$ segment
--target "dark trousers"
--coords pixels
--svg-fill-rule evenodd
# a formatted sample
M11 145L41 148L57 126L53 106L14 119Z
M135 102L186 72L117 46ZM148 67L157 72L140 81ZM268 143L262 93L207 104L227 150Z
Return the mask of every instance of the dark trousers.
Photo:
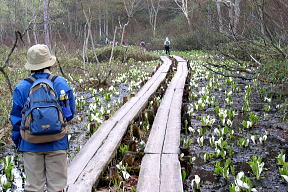
M169 46L165 46L166 55L167 54L171 55L170 54L170 47Z

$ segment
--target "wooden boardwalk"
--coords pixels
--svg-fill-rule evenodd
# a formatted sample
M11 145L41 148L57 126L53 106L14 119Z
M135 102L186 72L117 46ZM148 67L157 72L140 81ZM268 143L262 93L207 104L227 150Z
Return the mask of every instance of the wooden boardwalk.
M183 192L183 187L181 175L181 167L178 158L180 143L181 117L182 96L188 71L187 66L187 62L180 57L174 56L178 63L177 71L168 87L156 114L148 140L145 150L144 149L145 154L141 164L140 174L138 179L137 192Z
M89 192L92 190L92 186L97 182L101 174L113 157L126 131L128 126L133 120L146 106L150 97L155 93L157 89L164 80L172 62L168 57L160 57L163 63L155 73L140 90L137 94L126 103L108 120L103 123L82 148L70 164L68 168L67 192ZM177 82L174 84L180 87Z

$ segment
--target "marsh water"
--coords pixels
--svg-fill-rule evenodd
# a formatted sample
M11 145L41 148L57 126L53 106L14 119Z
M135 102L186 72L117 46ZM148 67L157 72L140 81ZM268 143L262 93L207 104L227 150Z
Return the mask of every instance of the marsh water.
M215 100L219 102L216 104L222 108L227 108L234 109L237 113L233 120L232 128L234 131L234 137L230 138L226 138L233 151L233 155L226 155L231 159L234 166L236 174L241 171L245 172L245 176L250 178L252 182L252 186L259 192L288 192L288 187L287 182L281 178L278 167L276 158L281 150L288 155L288 122L281 120L287 108L282 111L278 109L280 105L286 102L288 97L287 91L284 95L279 95L279 88L273 87L269 84L261 83L254 85L255 82L239 79L235 79L236 83L236 87L240 87L239 91L234 91L232 95L233 100L233 104L228 105L225 103L226 91L232 87L224 83L223 77L215 80L222 83L221 90L212 87L210 95L215 96ZM214 106L207 107L202 110L194 111L191 115L187 115L188 108L191 107L193 102L189 101L188 97L191 92L199 93L203 87L207 86L208 82L201 74L198 81L198 87L195 87L191 90L187 90L189 82L187 80L186 93L183 104L183 117L182 122L188 120L188 125L196 130L200 130L200 128L204 128L206 131L204 135L204 145L200 146L197 141L200 136L197 131L193 134L185 132L184 125L182 131L181 138L184 139L190 138L192 142L188 149L182 150L186 157L194 157L197 159L191 164L182 161L181 165L187 173L187 178L184 182L184 191L192 191L191 182L197 174L201 179L201 192L221 192L228 191L235 179L235 175L230 174L226 180L221 176L216 175L214 171L216 161L226 161L222 159L213 158L209 160L204 161L204 153L214 154L215 148L210 146L209 138L213 135L218 139L214 132L215 128L223 128L219 118L216 113ZM243 97L245 93L244 90L247 85L252 86L252 92L250 96L251 102L250 107L252 112L258 116L259 120L256 125L248 129L243 127L242 121L247 118L247 114L241 110L244 103ZM251 161L252 156L261 157L264 164L264 170L261 174L261 177L258 181L253 174L248 162ZM216 119L212 127L202 127L201 117L208 115ZM236 144L239 138L248 138L250 141L248 147L240 147ZM270 103L265 102L259 94L259 89L264 90L267 97L272 98ZM259 137L267 134L267 140L262 145L259 141ZM254 144L250 138L253 135L257 138ZM264 110L265 104L271 107L269 111Z

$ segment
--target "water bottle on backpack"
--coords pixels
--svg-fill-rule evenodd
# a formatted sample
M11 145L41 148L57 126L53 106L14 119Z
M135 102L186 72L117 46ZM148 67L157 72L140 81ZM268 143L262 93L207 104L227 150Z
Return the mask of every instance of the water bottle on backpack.
M65 118L68 118L72 116L72 113L70 108L68 95L66 94L65 90L61 90L60 93L59 99L63 114Z

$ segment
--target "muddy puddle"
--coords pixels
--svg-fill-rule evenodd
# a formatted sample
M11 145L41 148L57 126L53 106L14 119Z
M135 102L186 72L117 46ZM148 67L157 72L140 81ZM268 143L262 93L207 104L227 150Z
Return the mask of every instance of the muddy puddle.
M232 79L236 83L232 86L225 83L226 79L221 78L214 74L215 81L208 95L215 97L216 104L209 105L197 111L193 104L197 102L201 95L199 95L203 87L207 87L209 80L204 77L206 72L200 71L198 75L193 75L199 79L193 81L198 85L189 89L190 79L185 88L187 93L183 99L183 111L182 122L186 121L189 125L182 124L182 130L181 139L191 139L191 146L182 148L182 153L184 153L184 159L188 157L195 157L195 159L191 164L180 160L182 169L186 172L187 176L183 182L184 186L184 191L223 192L229 191L231 186L235 181L235 176L242 170L251 181L251 186L259 192L288 192L288 183L281 177L279 172L276 158L281 151L288 155L288 125L287 120L283 122L281 120L286 109L278 111L279 105L285 103L285 97L287 100L287 95L280 98L272 90L270 85L259 83L255 86L255 82L238 79ZM228 144L232 150L226 150L226 157L215 157L216 146L211 146L210 139L214 136L216 142L220 137L215 131L216 128L220 130L224 127L220 119L215 110L215 105L223 109L233 109L236 113L232 121L233 123L230 130L234 131L231 138L229 134L221 136ZM235 169L234 175L230 172L226 180L221 174L217 176L214 170L217 161L224 163L226 159L231 159ZM261 178L257 180L248 163L252 156L261 157L266 169L261 174ZM242 124L243 120L247 120L250 112L256 115L260 118L251 128L245 128ZM249 112L243 112L244 98L249 84L251 87L251 94L247 96L250 98ZM216 119L212 126L203 126L201 117L209 116ZM201 178L200 185L200 190L192 189L191 182L195 177L196 174ZM248 146L244 147L240 147L237 143L240 138L244 138L249 140ZM227 104L227 91L233 89L232 97L233 103ZM269 98L273 101L266 102L261 96L259 90L265 91L265 97ZM261 144L259 138L264 135L267 135L267 140ZM204 159L204 155L207 153L215 155L209 158ZM199 141L196 140L203 136L203 143L200 147ZM220 83L221 90L215 87L216 81ZM194 99L191 99L191 92L198 94ZM187 132L187 127L193 128L192 132ZM251 137L251 136L254 136L255 144ZM270 109L264 109L269 105ZM194 106L194 111L190 111Z

